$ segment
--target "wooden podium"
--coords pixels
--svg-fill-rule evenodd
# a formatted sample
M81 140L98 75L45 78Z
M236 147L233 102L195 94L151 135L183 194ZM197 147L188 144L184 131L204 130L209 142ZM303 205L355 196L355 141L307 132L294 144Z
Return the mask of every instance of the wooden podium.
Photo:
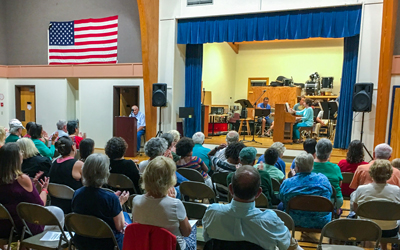
M293 126L296 121L296 116L286 111L286 109L285 104L275 104L275 112L274 125L273 140L274 142L291 143L294 141L292 139L293 135Z
M127 157L135 157L137 153L137 119L133 117L114 117L115 131L115 136L117 137L121 137L125 140L128 145L128 147L126 151L124 156Z

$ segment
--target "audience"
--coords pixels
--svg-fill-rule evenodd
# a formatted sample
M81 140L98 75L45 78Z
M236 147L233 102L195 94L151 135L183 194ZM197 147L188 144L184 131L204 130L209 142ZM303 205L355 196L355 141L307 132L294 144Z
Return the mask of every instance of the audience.
M71 121L68 121L67 126L68 134L69 136L75 144L76 145L76 149L79 149L80 143L82 140L86 138L86 134L85 133L82 137L81 134L79 131L79 125L78 121L74 120Z
M57 141L58 137L67 137L69 136L67 128L67 121L63 120L59 120L56 124L57 128L57 131L56 131L50 136L50 140L52 138L54 134L58 133L58 136L56 139Z
M356 211L359 205L369 201L381 200L393 202L400 203L400 189L398 186L389 184L387 182L391 177L393 172L393 168L389 160L376 159L370 167L369 170L370 177L373 179L373 182L368 184L359 186L355 192L353 193L352 198L354 209ZM399 227L396 220L391 221L371 220L378 224L382 230L382 237L397 237L399 231ZM381 244L381 250L387 250L386 244Z
M306 153L311 154L315 159L316 155L316 150L315 148L317 143L316 139L312 138L313 139L309 138L303 142L303 148ZM295 159L294 159L291 166L291 170L295 169Z
M285 177L284 173L282 173L282 171L275 167L275 165L279 157L279 151L276 149L271 147L266 150L264 154L264 158L265 162L262 161L258 164L254 166L260 169L264 170L268 172L271 178L275 179L279 182L283 182L282 181Z
M24 225L17 213L17 205L21 202L26 202L45 206L47 199L47 189L49 182L49 178L45 177L44 180L38 181L36 180L32 181L28 175L22 174L21 165L23 158L23 153L17 143L10 142L3 146L0 150L0 203L7 209L11 216L16 227L15 229L20 236ZM8 239L12 225L8 220L0 220L0 238L4 239ZM60 222L61 226L64 227L64 215L60 209L56 207L50 206L46 208L54 214ZM43 226L27 223L28 228L33 235L38 234L46 230ZM42 188L40 193L36 190L34 181Z
M125 192L118 191L114 194L101 188L108 180L110 174L109 169L109 161L106 155L100 154L91 154L86 160L82 172L82 179L84 186L77 190L74 195L72 201L72 212L80 214L94 216L100 218L108 224L112 230L118 243L119 249L122 249L123 235L122 231L123 231L125 224L124 215L122 211L122 205L129 199L129 192ZM98 239L86 237L75 234L74 237L74 243L78 249L95 249L114 250L114 243L112 239Z
M291 178L284 180L280 188L279 196L282 203L278 208L282 210L287 210L290 199L300 195L308 195L321 196L331 200L332 192L332 187L327 177L320 173L312 173L314 161L313 155L303 152L295 158L295 169L296 175ZM290 210L289 214L294 221L296 226L306 228L323 228L327 223L331 221L332 213L313 212L294 210Z
M35 145L41 155L47 157L51 160L54 155L55 149L55 140L58 136L58 134L56 133L52 135L50 148L46 146L46 144L42 141L41 140L43 132L43 130L42 125L35 123L30 126L30 128L28 132L31 137L31 138Z
M56 146L61 157L57 159L53 162L49 172L50 182L53 183L66 185L75 190L76 190L83 186L81 180L82 176L82 163L77 161L74 157L76 153L76 148L72 141L69 137L60 137L56 143ZM68 200L52 197L51 199L52 205L60 207L66 215L71 212L71 202Z
M392 161L391 163L393 167L400 170L400 158L397 158L393 160Z
M246 147L242 142L234 142L236 143L232 143L227 146L225 152L225 156L226 160L222 161L217 157L213 157L212 160L212 164L215 168L215 172L226 172L228 173L236 171L236 169L241 166L240 165L239 155L242 149Z
M273 165L277 168L282 171L284 175L286 175L286 171L285 173L286 168L286 164L282 159L283 155L286 150L286 149L283 143L279 142L276 142L271 145L271 148L275 148L279 152L279 156L277 162ZM258 160L257 163L257 164L261 162L265 162L265 160L264 155L261 155Z
M269 205L269 207L279 204L279 201L274 193L271 178L268 172L264 170L258 170L261 179L261 183L260 185L262 189L262 193L267 197ZM257 151L254 147L246 147L241 150L239 156L240 162L242 166L254 166L255 164L256 157ZM227 176L227 187L231 183L233 172Z
M5 144L6 136L6 131L4 127L2 126L0 126L0 148Z
M368 163L364 161L364 151L363 144L362 142L358 140L353 140L355 141L350 142L347 154L346 159L339 161L338 166L339 166L342 173L345 172L355 173L356 170L359 165L363 165L368 164ZM350 196L350 194L355 190L350 188L349 187L350 183L343 183L341 187L343 196Z
M229 131L226 136L226 142L227 144L222 144L218 146L217 146L212 150L209 152L209 156L213 156L221 160L222 161L226 161L227 159L225 155L225 151L228 144L229 146L229 144L239 142L239 136L238 132L234 131Z
M208 169L207 167L201 159L195 156L192 156L194 144L192 139L184 137L185 138L180 139L176 145L176 154L182 158L178 161L176 163L177 168L188 168L196 170L200 172L205 180L205 184L210 187L213 188L211 179L208 175L207 173Z
M10 135L6 138L5 143L14 142L15 142L20 138L22 134L22 130L25 129L21 122L17 119L12 119L9 123L10 130L9 131Z
M80 160L83 164L85 162L86 158L90 155L94 153L94 150L95 144L93 140L89 138L88 138L81 140L79 152L80 152L80 157L79 162Z
M349 187L356 190L360 185L364 185L374 182L369 173L370 168L376 160L380 159L385 160L390 160L392 153L392 149L387 143L383 143L376 146L373 154L374 160L367 164L358 166L357 170L355 171L353 179ZM400 187L400 172L397 168L393 168L393 172L390 179L386 181L389 184L395 185Z
M143 174L143 181L142 186L147 194L135 196L133 200L132 213L132 221L137 223L155 226L165 228L177 237L177 242L182 250L188 249L193 250L197 249L196 234L196 225L192 229L189 223L185 208L182 202L175 198L175 191L173 187L176 183L176 176L175 178L176 166L172 159L166 157L160 156L152 160L146 168ZM177 151L179 151L179 147L177 144Z
M42 172L43 176L48 176L50 168L52 164L51 160L47 157L44 157L40 155L32 140L28 138L22 138L17 141L17 143L23 153L23 160L21 168L23 173L27 174L29 177L34 178L38 172Z
M210 205L206 211L202 220L204 241L208 241L212 239L217 239L229 241L247 241L258 245L265 249L274 249L279 248L280 250L293 249L297 247L297 243L294 241L292 247L290 232L273 210L266 210L263 212L259 209L255 207L255 199L261 194L262 190L260 186L260 175L258 171L251 166L242 166L232 175L232 182L229 186L229 190L233 198L230 204L223 204L215 203Z
M149 158L150 159L140 162L139 166L139 170L141 174L142 174L149 163L152 160L158 156L162 156L165 152L167 149L168 145L166 140L162 138L158 137L154 137L147 141L144 146L145 153Z
M167 142L167 148L163 155L166 157L173 159L174 159L174 156L172 153L173 153L171 150L172 144L174 140L174 138L171 134L165 133L161 135L161 138L165 139ZM175 158L177 160L180 158ZM175 155L176 157L176 154Z
M176 130L171 130L167 133L171 134L174 138L171 148L171 151L174 153L176 153L176 145L177 143L180 139L180 133Z
M33 122L29 122L26 124L26 128L27 132L29 131L30 127L34 124L36 123ZM24 138L30 138L32 137L28 134L30 133L26 133L23 137Z
M208 169L207 173L208 172L210 172L211 168L211 161L209 156L208 155L209 151L210 153L210 149L203 146L205 138L205 135L201 132L196 132L192 137L192 139L195 145L193 149L193 156L197 156L197 157L201 158L206 165Z
M331 184L334 189L335 187L337 199L336 207L338 215L343 204L343 198L340 186L343 179L340 169L337 165L330 162L329 161L332 150L333 149L331 141L324 138L319 140L316 146L316 157L314 161L314 167L312 171L314 173L320 173L326 176ZM332 203L333 202L333 198L331 198Z
M121 174L125 175L133 182L136 193L141 193L139 186L139 180L140 178L138 166L131 160L124 159L125 152L128 146L124 139L120 137L112 137L107 143L105 149L105 154L109 157L110 161L109 166L110 164L110 173ZM133 190L128 190L132 192L133 194Z

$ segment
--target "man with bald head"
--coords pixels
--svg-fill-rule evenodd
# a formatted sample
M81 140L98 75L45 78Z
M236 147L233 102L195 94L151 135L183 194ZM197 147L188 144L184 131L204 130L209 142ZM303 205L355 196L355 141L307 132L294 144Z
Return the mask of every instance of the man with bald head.
M130 113L129 117L135 117L137 120L137 151L141 150L140 149L141 141L141 136L145 134L145 129L146 125L145 120L145 115L141 112L139 110L138 106L134 105L133 105L131 109L131 115Z
M350 185L350 188L354 189L358 189L356 188L361 185L365 185L373 182L373 181L369 173L369 170L375 160L380 159L389 160L391 157L392 153L392 149L388 144L384 143L377 145L374 150L373 157L374 155L374 160L367 164L358 166L358 167L355 173L352 181ZM387 182L389 184L395 185L400 187L400 170L397 169L392 167L393 171L393 173L391 177Z
M290 233L280 218L271 210L262 211L255 207L255 199L261 194L262 190L260 186L260 175L254 167L250 166L242 166L232 175L232 182L229 186L229 190L233 198L230 204L219 204L215 203L208 207L203 218L203 234L205 241L213 239L228 241L247 241L260 246L265 249L274 249L277 247L282 250L298 248L297 242L292 241Z

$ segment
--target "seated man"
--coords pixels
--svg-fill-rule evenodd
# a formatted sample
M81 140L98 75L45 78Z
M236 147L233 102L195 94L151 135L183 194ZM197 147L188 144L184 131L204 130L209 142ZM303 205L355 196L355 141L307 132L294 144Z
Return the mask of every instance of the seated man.
M264 132L266 124L270 125L274 122L269 118L271 117L268 116L264 117L260 117L258 118L258 122L262 124L261 129L261 137L264 137ZM269 98L267 97L266 96L263 100L263 102L258 104L257 107L257 109L267 109L271 110L271 106L267 103L269 103Z
M286 210L288 206L288 202L294 197L301 195L312 195L321 196L330 199L332 194L332 187L327 177L322 174L311 173L314 162L314 157L310 154L303 152L295 158L295 167L296 175L293 177L286 180L281 184L279 196L283 206L278 207L283 210ZM296 226L307 228L323 228L327 223L331 221L331 213L312 212L295 210L290 210L289 214L293 219Z
M255 167L266 171L269 173L270 177L275 179L279 182L281 182L285 177L281 170L274 166L277 162L279 157L279 153L277 149L271 147L266 150L264 154L264 158L265 162L261 161L259 164L254 166Z
M203 227L203 235L206 242L212 239L216 239L228 241L247 241L258 245L265 249L275 249L276 247L282 250L291 249L298 247L296 242L292 240L290 233L281 220L274 211L270 210L262 211L255 207L255 199L261 194L262 190L260 186L260 176L257 170L250 166L241 166L234 174L232 178L232 182L229 186L229 190L233 198L230 204L211 204L206 211L202 221Z
M239 135L237 131L231 130L233 131L229 131L226 136L226 144L224 143L216 147L208 153L208 154L211 160L213 156L214 157L218 158L222 161L226 161L225 152L227 145L228 145L232 143L239 142Z
M12 119L9 123L10 130L9 131L10 133L8 137L6 138L5 143L13 142L17 142L17 140L21 138L22 134L22 130L25 129L21 122L17 119Z
M355 173L352 181L349 187L353 189L357 189L359 185L364 185L369 184L373 182L373 180L370 175L370 168L377 159L388 160L391 158L392 153L392 149L387 143L383 143L376 146L373 154L374 160L367 164L358 166L358 167ZM389 184L395 185L400 187L400 170L393 168L393 173L391 177L387 182Z
M326 123L323 119L324 111L322 110L320 110L317 115L314 119L315 124L316 122L315 128L313 132L315 134L319 137L319 131L321 127L323 127L327 126L327 120ZM315 108L319 108L319 102L315 102L312 107Z
M211 168L211 163L210 158L208 155L208 154L210 151L210 149L203 146L205 138L205 135L201 132L196 132L192 137L192 139L195 144L194 148L193 149L193 156L197 156L197 157L201 158L208 168L208 172L210 172Z
M135 117L137 120L137 151L141 150L140 149L141 143L141 136L145 134L145 125L146 127L145 119L145 115L141 112L139 110L138 106L134 105L132 108L131 115L130 113L129 117Z
M64 137L62 136L69 137L68 131L67 128L67 121L63 120L59 120L56 124L57 127L57 131L53 132L50 136L49 138L52 138L55 133L58 133L58 138L56 138L57 141L59 137Z
M273 207L271 206L279 204L279 201L274 193L273 189L272 184L271 178L267 171L258 169L258 171L260 175L261 181L261 186L263 194L267 197L269 203L269 207ZM244 166L254 166L256 157L257 151L254 147L247 147L242 149L239 155L240 163ZM228 187L231 182L233 173L230 173L227 177L227 185Z
M305 99L306 99L304 95L303 95L299 98L300 97L296 97L298 98L298 103L293 106L293 110L298 111L300 111L304 109L304 105Z
M285 173L286 168L286 164L282 159L283 155L286 150L286 148L284 144L280 142L274 142L271 146L271 148L273 148L277 149L279 153L279 157L277 162L276 162L274 166L282 171L284 175L286 175L286 171ZM265 160L264 155L261 155L258 160L257 163L257 164L261 162L265 162Z
M225 156L228 160L223 161L216 157L215 156L212 160L213 167L214 165L215 172L234 172L240 165L239 159L239 155L242 149L246 147L242 142L235 142L237 143L233 143L229 144L225 151Z

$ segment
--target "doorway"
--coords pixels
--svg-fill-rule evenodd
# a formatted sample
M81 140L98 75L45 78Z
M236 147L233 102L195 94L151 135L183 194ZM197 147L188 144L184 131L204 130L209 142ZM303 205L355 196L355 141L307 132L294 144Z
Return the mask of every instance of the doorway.
M15 102L16 118L21 121L21 122L26 129L26 124L29 122L36 122L36 111L35 90L35 86L15 86ZM25 129L22 134L25 135L27 131Z
M128 117L131 112L131 108L133 105L137 105L140 110L139 99L139 88L138 86L134 87L130 86L114 86L113 93L113 120L114 122L114 117L122 116L123 117ZM115 124L113 124L113 134L115 137Z

